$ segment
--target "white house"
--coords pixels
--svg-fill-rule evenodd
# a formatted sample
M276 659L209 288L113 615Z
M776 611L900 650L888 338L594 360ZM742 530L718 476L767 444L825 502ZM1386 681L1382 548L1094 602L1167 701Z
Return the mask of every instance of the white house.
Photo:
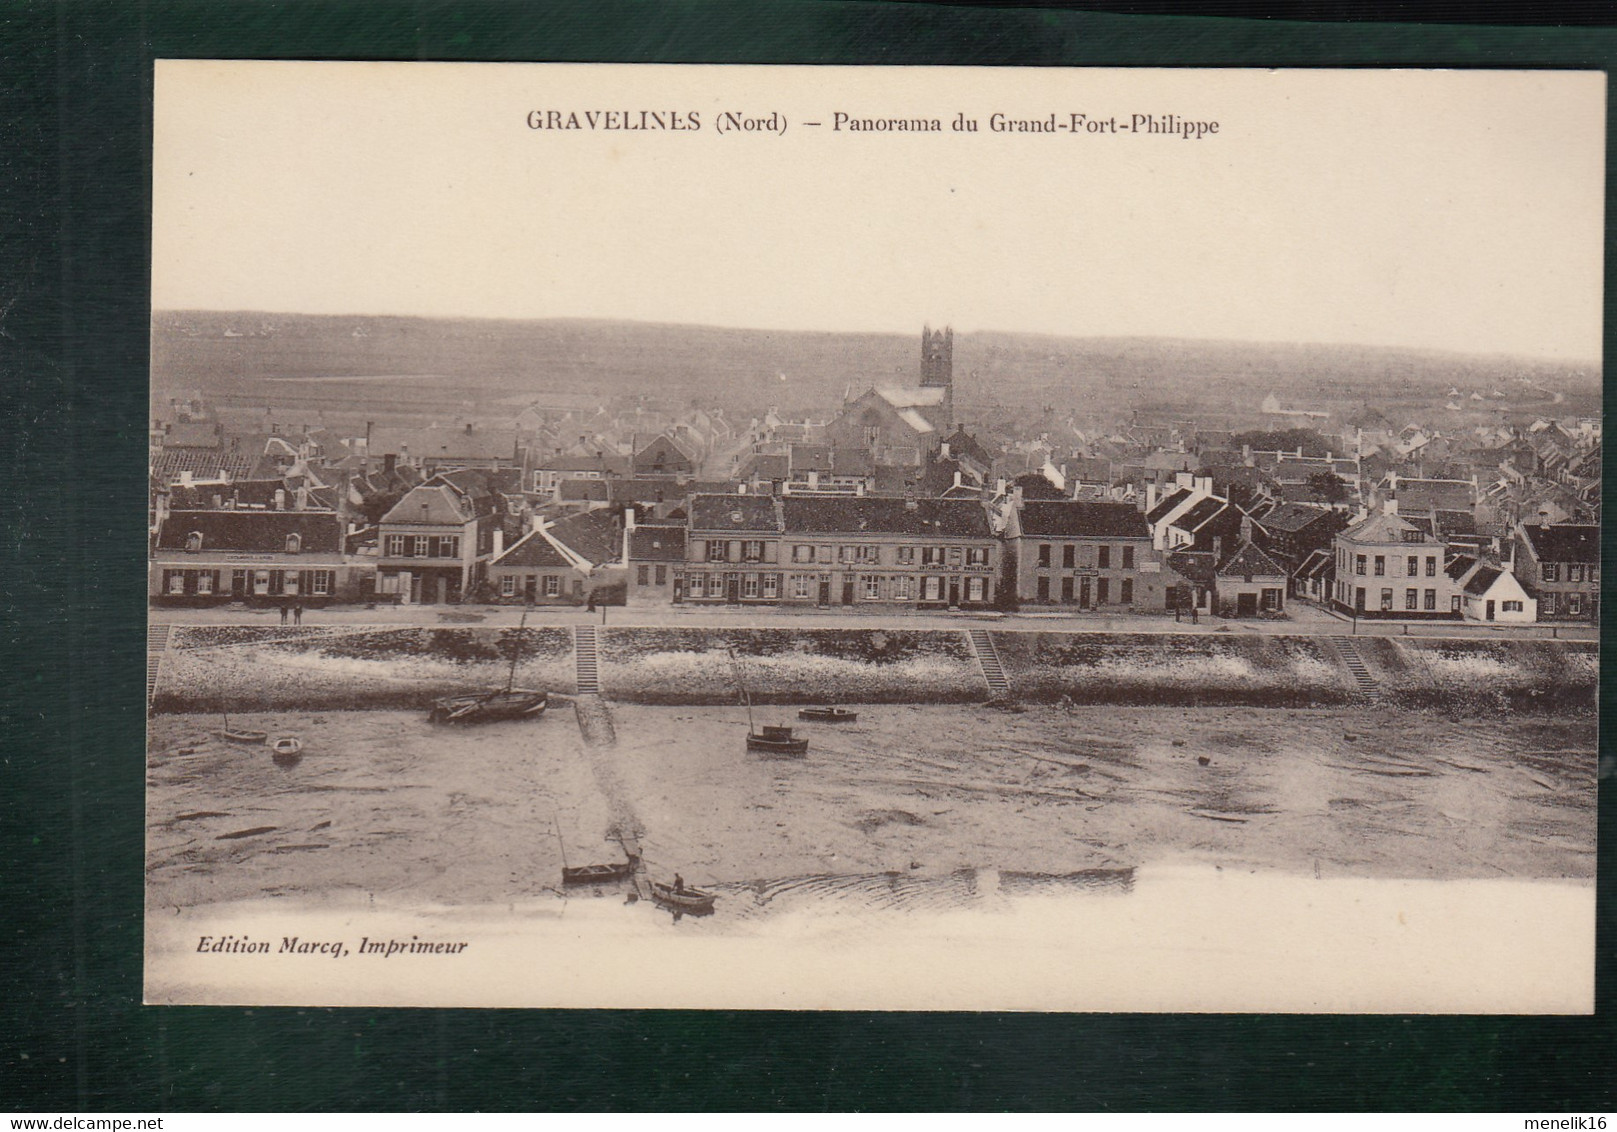
M1457 581L1460 592L1462 613L1467 620L1511 624L1534 623L1537 619L1537 601L1527 593L1511 569L1479 562L1468 556L1457 556L1446 565L1446 572Z

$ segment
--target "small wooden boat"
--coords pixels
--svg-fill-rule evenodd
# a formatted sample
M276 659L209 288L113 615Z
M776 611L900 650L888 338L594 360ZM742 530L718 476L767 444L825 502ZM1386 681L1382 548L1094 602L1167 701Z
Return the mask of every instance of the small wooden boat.
M800 720L827 723L849 723L857 721L858 713L838 706L832 705L801 708L798 714Z
M562 871L562 884L567 886L606 883L627 879L631 876L632 867L629 862L614 863L589 865L573 867L564 867Z
M653 900L659 904L681 913L698 916L712 914L717 895L692 888L675 886L653 881L651 887Z
M520 654L520 636L525 630L526 611L524 611L517 631L518 639L511 642L511 652L507 683L503 689L437 698L427 718L433 723L469 723L539 717L545 712L548 701L547 693L541 690L514 688L515 671Z
M791 727L765 725L760 732L749 732L746 743L748 751L798 757L805 756L810 741L805 738L794 738Z
M541 690L508 688L491 692L442 697L433 701L433 706L428 718L433 723L466 723L539 717L545 712L548 702L547 693Z
M746 743L747 751L793 757L804 757L808 748L808 739L794 738L791 727L766 725L760 730L754 721L750 697L741 674L740 662L732 648L729 653L734 674L742 701L746 708L749 728Z
M279 765L287 766L295 764L300 760L303 747L301 740L295 737L279 737L268 743L274 760Z
M269 737L268 732L237 727L232 725L226 712L222 716L222 728L218 734L227 741L244 744L259 745L266 743Z

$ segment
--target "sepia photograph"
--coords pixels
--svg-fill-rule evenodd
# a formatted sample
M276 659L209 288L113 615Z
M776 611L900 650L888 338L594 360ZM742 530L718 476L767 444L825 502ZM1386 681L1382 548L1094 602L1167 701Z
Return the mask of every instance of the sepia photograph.
M1606 77L1581 71L1004 69L158 60L153 94L144 997L151 1004L451 1007L1588 1014L1594 1006Z

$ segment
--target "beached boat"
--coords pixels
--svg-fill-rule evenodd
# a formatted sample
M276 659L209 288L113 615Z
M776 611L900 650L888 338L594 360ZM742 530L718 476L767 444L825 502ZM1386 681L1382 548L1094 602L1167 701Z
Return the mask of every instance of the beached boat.
M805 755L810 741L805 738L794 738L791 727L765 725L760 732L749 732L746 743L748 750L753 752L800 757Z
M264 744L269 738L267 731L254 730L232 726L227 715L223 715L223 726L219 733L220 737L231 742L254 745Z
M678 887L653 881L650 885L653 899L657 903L678 912L698 916L712 914L717 895L696 889L682 886Z
M628 879L632 871L632 865L628 862L616 862L614 863L589 865L573 867L564 867L562 871L562 884L568 886L607 883Z
M798 714L800 720L815 722L832 723L849 723L857 721L859 713L832 705L802 708Z
M268 742L274 760L277 764L285 766L295 764L300 760L303 747L301 740L295 737L280 737Z
M478 722L535 717L543 714L548 704L547 693L541 690L507 688L488 692L444 697L434 700L429 719L435 723Z
M525 629L526 610L524 611L517 633L517 640L512 642L507 684L502 688L486 692L455 695L435 699L428 718L433 723L470 723L540 717L548 706L548 694L543 690L514 688L515 671L520 651L520 638Z
M739 659L732 648L729 652L733 673L743 702L747 711L749 729L746 741L747 750L754 752L797 757L805 756L810 742L806 739L794 738L791 727L766 725L760 730L754 721L750 696L742 677Z

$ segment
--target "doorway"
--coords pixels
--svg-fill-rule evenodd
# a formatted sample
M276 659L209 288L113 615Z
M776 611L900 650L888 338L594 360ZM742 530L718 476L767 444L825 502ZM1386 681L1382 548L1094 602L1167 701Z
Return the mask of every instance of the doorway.
M1237 597L1237 616L1242 617L1256 617L1258 606L1258 596L1253 593L1239 593Z
M1495 601L1490 599L1485 602L1485 619L1489 621L1495 620L1495 609L1496 611Z
M828 606L831 601L831 583L829 577L822 576L819 581L819 587L818 604L821 606Z
M855 586L854 578L850 575L845 575L843 579L842 592L842 605L852 605L854 602Z

